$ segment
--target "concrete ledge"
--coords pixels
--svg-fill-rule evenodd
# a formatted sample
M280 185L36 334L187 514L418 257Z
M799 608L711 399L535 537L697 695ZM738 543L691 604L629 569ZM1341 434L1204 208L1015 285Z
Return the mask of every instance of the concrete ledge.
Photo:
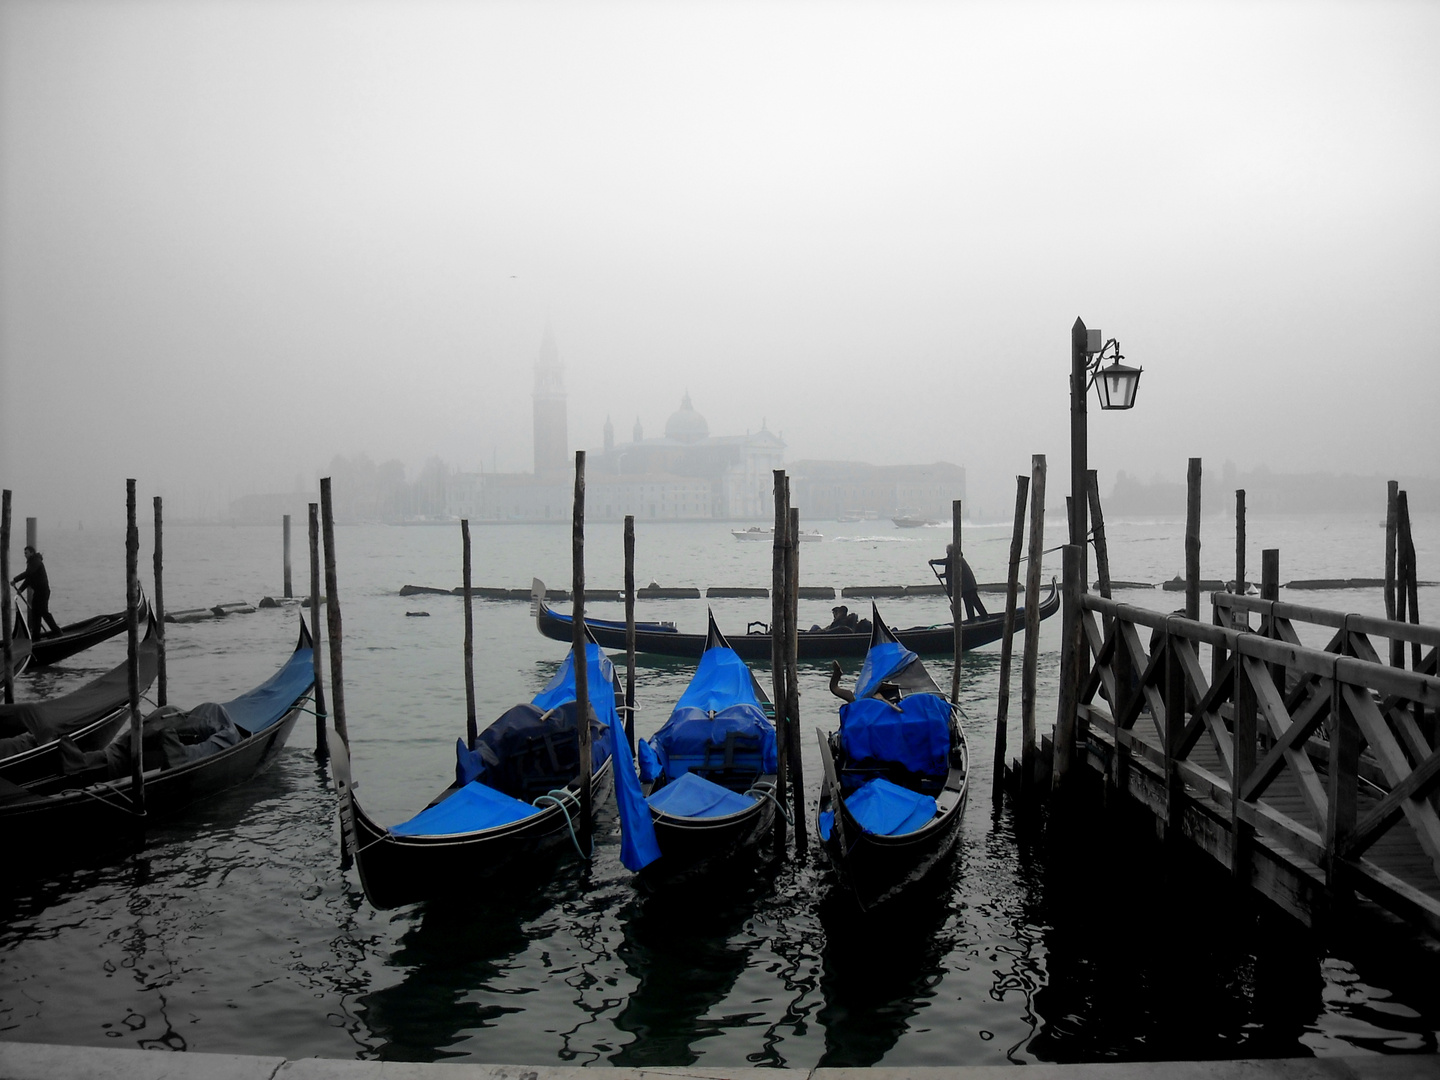
M77 1047L0 1041L0 1080L596 1080L660 1080L677 1077L698 1080L776 1080L776 1076L804 1076L809 1080L1140 1080L1440 1080L1440 1055L1357 1056L1291 1059L1140 1063L1038 1064L1023 1066L894 1067L797 1069L693 1067L614 1068L602 1066L526 1066L491 1064L391 1062L312 1058L289 1060L279 1057L152 1051L124 1048Z

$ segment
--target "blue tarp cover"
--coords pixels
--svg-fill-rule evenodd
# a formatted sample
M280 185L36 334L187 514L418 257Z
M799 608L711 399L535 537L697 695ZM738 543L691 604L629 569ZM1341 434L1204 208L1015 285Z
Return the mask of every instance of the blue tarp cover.
M741 812L754 805L755 798L735 792L693 773L686 773L651 795L648 801L651 807L673 817L721 817Z
M852 763L868 760L898 764L912 772L931 777L942 776L947 772L950 731L950 706L947 700L935 694L917 694L904 697L897 706L876 698L863 698L840 707L840 741L845 754Z
M472 782L459 789L448 798L387 830L394 835L448 835L474 832L513 822L540 812L537 808L478 782Z
M871 647L867 652L854 692L857 699L868 697L877 690L881 682L900 671L918 658L916 654L897 642L888 642Z
M296 650L278 672L258 687L230 701L222 703L231 720L239 727L253 734L269 727L282 718L296 700L311 689L313 682L313 654L310 648Z
M846 807L864 831L871 834L894 836L916 831L934 818L937 808L936 798L906 789L883 778L874 778L844 800Z
M604 654L599 645L588 641L585 646L587 662L587 692L598 721L607 726L611 726L616 714L613 664ZM532 700L533 704L543 712L576 700L574 661L573 648L567 654L558 672Z
M711 765L721 762L717 752L724 746L728 732L757 740L758 757L740 762L742 768L753 763L759 774L774 773L777 757L775 732L755 694L751 674L744 662L731 648L712 648L705 651L696 672L666 723L649 741L666 774L673 780L705 761L707 746L712 748Z

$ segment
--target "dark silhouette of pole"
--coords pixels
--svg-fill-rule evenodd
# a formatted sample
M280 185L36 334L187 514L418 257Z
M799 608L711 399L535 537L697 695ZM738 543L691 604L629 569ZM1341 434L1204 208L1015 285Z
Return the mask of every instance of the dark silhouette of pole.
M471 539L468 519L461 519L463 557L463 589L464 635L463 656L466 699L466 715L467 749L474 750L478 732L476 710L474 678L474 640L472 586Z
M26 517L26 545L33 549L38 547L38 519L35 517Z
M627 670L625 699L626 705L625 728L627 739L633 752L635 748L636 662L635 585L634 565L635 555L635 520L633 515L626 515L624 519L624 572Z
M1010 674L1017 603L1019 566L1021 561L1025 528L1025 515L1029 483L1029 477L1021 475L1017 477L1017 493L1007 580L1006 604L1002 636L992 788L992 800L998 803L1002 794L1004 773L1010 687Z
M962 500L952 500L952 538L949 564L950 600L952 616L954 660L952 671L951 703L958 706L961 679L961 671L963 648L962 606L963 578L962 527L961 523Z
M1032 466L1029 549L1024 613L1025 637L1022 664L1022 766L1021 785L1027 794L1035 779L1035 766L1037 757L1036 696L1036 681L1038 661L1039 615L1039 593L1043 555L1046 470L1046 455L1032 455Z
M293 598L291 562L291 515L285 514L283 518L283 597L288 598Z
M804 855L808 846L808 832L806 824L800 730L798 675L798 564L800 536L798 508L790 507L786 567L786 681L787 685L786 734L788 745L787 764L788 780L793 807L794 831L797 854ZM791 501L788 475L786 481L786 502Z
M1202 462L1199 457L1189 459L1187 477L1187 514L1185 540L1186 591L1185 608L1185 618L1192 620L1199 620L1200 564L1201 539L1200 532Z
M582 450L575 453L574 500L572 522L572 653L575 673L577 732L579 751L579 782L580 810L579 839L581 850L589 854L591 850L592 821L590 704L588 690L588 664L584 618L585 596L584 546L585 468L586 452Z
M316 757L322 761L328 759L328 743L326 735L326 724L327 716L322 677L320 609L319 505L311 502L308 506L308 533L310 568L310 593L309 602L313 640L312 655L314 682L314 703L316 718Z
M1070 543L1081 547L1080 586L1083 593L1088 581L1088 556L1085 548L1088 538L1087 508L1088 504L1088 422L1086 397L1088 376L1087 327L1078 316L1072 327L1071 354L1071 474Z
M13 664L10 569L9 556L11 534L12 490L6 489L0 492L0 595L0 631L0 661L3 665L3 704L12 704L14 700L12 668Z
M161 496L154 496L153 501L154 523L154 552L153 556L154 598L153 612L156 626L157 664L157 706L164 707L168 702L168 684L164 622L163 567L163 505Z
M785 644L789 638L785 626L788 607L788 588L786 582L786 535L788 531L788 485L785 470L774 470L774 529L772 553L772 611L771 626L772 696L777 736L777 800L780 806L786 805L789 751L789 740L784 718L787 710L788 692ZM777 832L783 841L785 824L782 816L776 816Z
M325 569L328 642L332 689L332 721L335 732L349 751L348 727L345 714L343 676L343 632L336 569L336 560L331 477L321 478L321 508Z
M131 798L134 812L139 818L145 814L143 763L143 722L140 714L138 613L140 592L138 568L139 539L136 518L136 481L127 478L126 579L127 668L129 704L131 715L132 783Z

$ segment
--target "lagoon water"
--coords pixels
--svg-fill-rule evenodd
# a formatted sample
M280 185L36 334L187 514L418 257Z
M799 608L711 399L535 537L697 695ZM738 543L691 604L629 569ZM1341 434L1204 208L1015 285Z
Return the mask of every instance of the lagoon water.
M1157 848L1128 833L1071 834L990 806L999 645L965 656L963 697L975 770L959 854L942 879L889 920L858 918L813 853L700 896L644 896L620 865L613 813L602 823L593 862L566 861L547 890L516 898L478 892L460 909L373 910L340 860L333 796L306 717L274 770L150 833L143 852L0 886L0 1039L272 1055L601 1065L933 1065L1435 1051L1440 1009L1428 971L1397 961L1367 934L1308 934L1201 868L1163 865ZM398 597L404 583L451 587L461 582L459 526L338 528L348 719L361 801L383 823L407 818L445 784L464 722L461 600L442 596ZM183 704L229 697L265 678L292 649L298 611L293 607L168 628L171 701ZM175 527L166 530L166 605L171 611L280 594L281 538L275 528ZM827 536L800 549L802 580L814 585L913 584L928 580L927 559L942 554L949 528L900 532L886 523L805 522ZM1364 517L1249 518L1251 577L1258 577L1261 548L1281 549L1281 579L1383 575L1383 509ZM735 542L724 523L639 525L636 578L669 586L769 585L770 547ZM524 603L476 602L476 684L481 722L540 689L565 649L537 635ZM124 553L119 529L43 520L41 537L61 622L122 606ZM559 525L474 528L475 584L569 587L570 528ZM1183 569L1183 520L1109 522L1112 573L1118 580L1162 582ZM653 733L691 674L684 662L641 660L639 733ZM22 696L57 694L121 660L123 638L19 683ZM981 582L1004 579L1009 525L966 525L966 552ZM594 588L621 585L621 528L596 524L587 531L587 579ZM1233 576L1233 524L1221 517L1205 521L1202 576ZM1051 619L1040 633L1039 724L1053 725L1059 626ZM801 667L804 729L834 723L823 665ZM886 620L899 627L945 621L943 601L916 598L883 605ZM1440 515L1415 519L1420 576L1440 577ZM1290 595L1303 603L1381 614L1377 589ZM653 601L637 613L702 631L706 601ZM768 617L768 601L712 601L727 633ZM1170 611L1181 597L1155 589L1123 593L1125 600ZM295 592L307 593L304 522L295 522ZM812 817L819 767L809 735L804 765ZM828 622L830 601L801 602L801 622ZM1422 588L1420 610L1433 623L1440 589ZM1010 729L1019 718L1018 641ZM933 661L937 681L948 686L949 662ZM142 567L150 568L149 528L142 530ZM1044 576L1059 575L1059 552L1048 555ZM1060 543L1061 522L1052 514L1046 533Z

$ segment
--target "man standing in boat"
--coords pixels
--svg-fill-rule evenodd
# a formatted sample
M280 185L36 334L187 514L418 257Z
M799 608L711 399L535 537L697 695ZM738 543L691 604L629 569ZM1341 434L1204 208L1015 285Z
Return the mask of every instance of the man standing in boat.
M980 598L977 583L970 566L962 554L961 561L961 596L965 609L965 620L970 621L978 617L983 618L988 616L988 612ZM954 551L954 544L947 544L946 554L943 559L930 560L930 564L939 578L948 595L953 598L953 590L949 577L950 561Z
M48 625L53 633L60 634L60 628L49 611L50 586L42 555L32 547L25 546L26 570L12 579L12 584L19 589L28 589L29 618L28 623L31 639L38 640L42 635L44 626Z

